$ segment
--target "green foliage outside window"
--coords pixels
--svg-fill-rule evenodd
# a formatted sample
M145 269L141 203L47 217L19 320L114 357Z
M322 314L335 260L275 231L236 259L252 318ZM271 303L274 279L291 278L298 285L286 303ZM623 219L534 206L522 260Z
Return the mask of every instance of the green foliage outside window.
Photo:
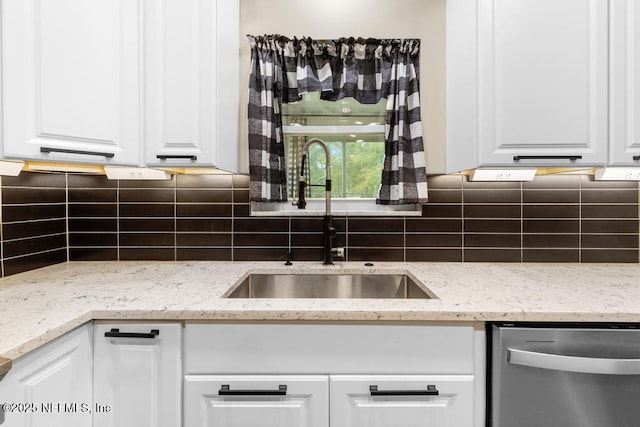
M347 140L331 141L325 138L329 150L331 161L332 198L376 198L379 189L381 178L382 164L384 157L384 141L369 141L363 140L351 141ZM307 179L310 184L320 185L321 187L309 186L307 195L310 198L325 198L324 182L326 174L324 150L317 144L313 144L309 148L308 174ZM290 174L289 191L291 197L293 198L297 189L297 175L299 171L300 158L296 160L298 165L296 174Z

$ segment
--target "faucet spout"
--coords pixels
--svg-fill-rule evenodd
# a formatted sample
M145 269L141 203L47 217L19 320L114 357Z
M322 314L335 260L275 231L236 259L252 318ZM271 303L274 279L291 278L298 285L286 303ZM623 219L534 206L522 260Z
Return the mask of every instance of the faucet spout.
M331 215L331 171L329 150L326 143L319 138L310 138L304 145L302 151L302 164L298 184L299 189L298 200L298 208L303 210L306 203L304 196L304 188L308 185L304 176L304 164L309 155L309 146L317 142L323 149L325 156L326 173L325 182L325 215ZM300 200L302 200L303 206L300 205ZM300 192L302 188L302 193Z
M336 230L332 223L331 208L331 171L329 150L326 143L322 140L318 138L312 138L305 142L302 151L302 161L300 173L298 181L298 201L297 205L299 209L304 209L306 205L304 193L306 186L308 186L307 181L304 175L305 171L305 162L309 154L309 146L317 142L323 148L325 156L326 173L325 182L325 213L323 223L323 265L329 265L333 264L333 258L334 254L344 254L343 250L337 248L333 248L333 240L336 235Z

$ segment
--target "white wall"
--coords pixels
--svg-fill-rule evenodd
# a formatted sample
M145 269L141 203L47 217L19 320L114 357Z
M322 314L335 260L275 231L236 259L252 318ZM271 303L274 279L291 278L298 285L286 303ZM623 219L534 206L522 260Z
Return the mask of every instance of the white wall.
M444 158L445 124L445 14L446 0L240 0L240 78L241 86L239 135L241 144L240 158L241 170L248 173L248 144L246 111L250 62L250 48L246 35L279 34L291 37L307 36L322 39L331 39L343 37L402 38L421 38L421 44L421 107L428 173L438 172L438 159Z

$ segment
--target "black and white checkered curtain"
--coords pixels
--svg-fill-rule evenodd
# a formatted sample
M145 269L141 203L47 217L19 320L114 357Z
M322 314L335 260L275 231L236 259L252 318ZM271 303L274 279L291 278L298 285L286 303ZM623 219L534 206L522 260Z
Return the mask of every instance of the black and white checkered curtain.
M275 47L275 40L271 38L250 38L252 44L251 69L249 86L248 123L250 182L250 197L252 201L267 202L287 202L285 150L284 152L280 98L283 93L283 79L282 50Z
M282 103L299 101L304 93L319 91L322 99L335 101L349 96L364 104L375 104L383 98L388 99L385 129L386 153L377 204L419 203L427 200L427 191L419 97L419 39L390 40L343 38L338 40L320 41L307 38L293 39L277 35L249 36L252 48L249 106L249 132L251 201L286 201L285 163L280 108Z
M423 144L419 94L419 64L418 59L419 41L415 40L393 41L388 47L388 61L384 61L386 65L390 65L388 84L386 91L385 154L381 186L376 202L380 204L395 204L427 202L427 184Z

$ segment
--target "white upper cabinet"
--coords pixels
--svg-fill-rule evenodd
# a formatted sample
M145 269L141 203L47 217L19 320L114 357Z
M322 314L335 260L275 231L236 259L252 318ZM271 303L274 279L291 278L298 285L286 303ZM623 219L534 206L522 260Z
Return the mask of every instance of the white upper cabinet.
M140 144L140 106L139 23L140 3L136 0L3 0L2 5L2 38L3 134L4 156L17 158L124 164L138 164Z
M611 116L610 133L611 137L610 156L610 163L617 165L631 165L640 166L640 17L640 5L637 0L611 0L611 77L610 92L611 102Z
M478 0L478 162L480 166L497 165L542 165L557 164L562 166L605 164L607 160L608 132L608 0Z
M238 165L239 43L239 0L159 0L145 3L144 43L145 125L146 164L153 165L172 166L207 165L230 171L237 171Z
M89 163L167 166L212 166L229 171L238 171L239 38L239 0L4 0L2 4L2 116L4 157Z

